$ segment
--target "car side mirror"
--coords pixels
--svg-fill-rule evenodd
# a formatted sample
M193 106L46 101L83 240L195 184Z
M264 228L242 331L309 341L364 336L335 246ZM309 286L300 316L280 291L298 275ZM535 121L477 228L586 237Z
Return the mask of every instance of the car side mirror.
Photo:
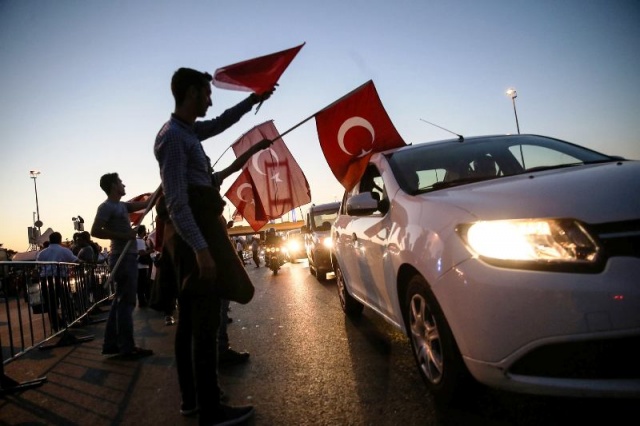
M348 199L346 203L346 211L348 215L357 216L365 216L370 215L374 213L379 210L379 201L373 197L372 192L365 192L353 196Z

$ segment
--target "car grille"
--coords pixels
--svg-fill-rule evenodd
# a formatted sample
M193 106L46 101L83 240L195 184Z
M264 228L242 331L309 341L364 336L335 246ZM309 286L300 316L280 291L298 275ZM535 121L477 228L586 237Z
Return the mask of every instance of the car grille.
M519 360L509 369L510 373L519 375L545 377L580 379L640 379L640 364L638 360L638 347L640 347L640 336L627 338L553 344L538 348L529 353Z
M640 220L632 220L634 221L615 222L589 226L590 231L595 234L603 247L605 252L605 257L624 256L640 257Z

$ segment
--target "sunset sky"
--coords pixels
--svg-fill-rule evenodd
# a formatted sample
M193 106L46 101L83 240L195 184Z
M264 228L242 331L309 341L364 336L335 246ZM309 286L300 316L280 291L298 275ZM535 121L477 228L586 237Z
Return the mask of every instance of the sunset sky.
M213 73L218 67L306 43L280 80L279 88L257 113L248 113L238 124L203 144L208 155L223 168L235 159L231 150L222 155L231 143L256 124L272 119L282 133L368 80L373 80L388 114L406 143L418 143L450 138L450 134L425 123L421 118L466 136L517 132L511 99L504 93L512 86L517 90L516 104L521 132L554 136L609 154L640 160L640 1L593 0L537 1L324 0L320 2L239 0L231 2L209 1L70 1L0 0L0 186L0 244L20 252L28 248L27 227L32 226L36 204L31 169L42 171L37 180L40 219L69 240L73 233L72 217L82 215L89 230L98 206L106 197L98 185L101 174L118 171L126 186L128 197L155 190L161 181L152 149L156 134L174 108L169 83L175 69L185 66ZM283 138L307 176L314 204L339 200L343 191L325 163L313 119ZM214 88L210 119L243 99L248 94ZM235 179L235 174L223 182L223 194Z

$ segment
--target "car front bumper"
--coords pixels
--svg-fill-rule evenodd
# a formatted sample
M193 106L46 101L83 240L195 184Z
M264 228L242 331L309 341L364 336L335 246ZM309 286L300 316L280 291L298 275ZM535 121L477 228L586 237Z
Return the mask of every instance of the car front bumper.
M634 354L640 342L640 285L635 271L640 270L640 259L628 257L610 258L604 271L598 274L580 274L508 269L490 266L478 259L469 259L446 273L432 287L450 325L467 366L477 380L491 386L530 393L582 396L640 397L640 367Z

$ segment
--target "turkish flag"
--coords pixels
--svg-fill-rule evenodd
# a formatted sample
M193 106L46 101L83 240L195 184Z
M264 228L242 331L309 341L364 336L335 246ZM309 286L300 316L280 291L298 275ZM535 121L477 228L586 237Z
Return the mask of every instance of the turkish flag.
M286 146L279 133L272 121L267 121L253 128L236 141L232 146L235 154L239 156L253 145L264 139L275 141L267 148L254 154L244 167L251 177L257 194L267 219L277 219L296 207L304 205L311 201L310 188L304 173Z
M250 91L261 94L270 90L275 86L280 77L303 46L305 43L289 49L222 67L216 70L213 77L213 85L219 88L233 90Z
M145 209L144 209L129 213L129 217L130 221L133 226L137 226L142 219ZM150 193L143 193L127 201L128 202L133 202L148 201L152 194Z
M237 208L236 209L232 215L231 219L232 219L233 222L241 222L244 218Z
M261 204L257 196L254 185L248 170L244 170L227 191L225 195L249 224L256 232L268 222Z
M372 153L406 145L394 126L386 112L379 98L373 82L369 81L322 110L315 114L316 126L321 147L328 164L334 175L346 190L350 190L361 179Z

